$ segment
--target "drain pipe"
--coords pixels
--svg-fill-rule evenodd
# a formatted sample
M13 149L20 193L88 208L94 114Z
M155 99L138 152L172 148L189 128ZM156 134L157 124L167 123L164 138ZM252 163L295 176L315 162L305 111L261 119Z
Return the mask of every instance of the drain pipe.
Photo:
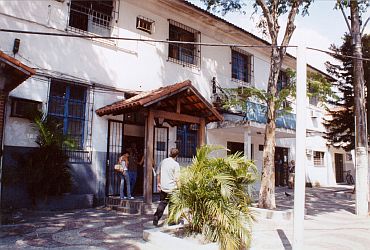
M8 93L4 93L5 97L4 96L3 117L3 125L1 133L2 135L1 145L0 154L0 210L2 207L2 194L3 188L2 190L3 182L3 154L4 150L5 132L6 118L6 114L8 99ZM1 217L1 213L0 215Z

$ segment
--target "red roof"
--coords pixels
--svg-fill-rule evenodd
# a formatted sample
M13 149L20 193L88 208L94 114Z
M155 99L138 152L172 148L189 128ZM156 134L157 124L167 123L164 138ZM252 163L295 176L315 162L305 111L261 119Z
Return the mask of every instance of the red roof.
M36 72L35 70L23 64L18 60L9 56L1 51L0 52L0 65L2 73L2 74L6 76L3 85L3 89L1 90L7 91L9 92L15 88L31 76L35 74Z
M206 118L207 122L224 120L218 112L194 87L189 79L186 81L163 87L154 90L143 92L128 99L119 101L101 108L96 111L99 116L108 115L119 115L125 113L136 111L141 108L146 108L156 104L156 108L161 110L172 111L176 105L176 99L180 97L181 113Z

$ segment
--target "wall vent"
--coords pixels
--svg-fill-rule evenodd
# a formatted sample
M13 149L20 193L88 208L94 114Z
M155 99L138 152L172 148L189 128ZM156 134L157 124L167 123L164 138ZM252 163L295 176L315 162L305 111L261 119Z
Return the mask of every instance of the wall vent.
M150 34L154 33L154 20L152 20L148 18L142 16L138 16L137 19L136 24L136 28L143 31L148 33Z

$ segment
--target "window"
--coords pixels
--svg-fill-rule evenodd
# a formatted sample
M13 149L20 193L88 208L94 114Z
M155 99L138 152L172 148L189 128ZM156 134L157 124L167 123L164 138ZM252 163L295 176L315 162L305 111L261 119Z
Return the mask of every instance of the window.
M42 107L42 103L36 101L18 98L12 98L11 107L11 115L12 117L29 118L41 111Z
M289 82L289 78L286 72L282 71L279 72L279 73L277 85L277 93L278 93L284 88L288 86ZM280 108L284 108L288 107L288 101L283 101L282 103L282 107Z
M148 32L146 33L152 34L154 25L154 21L148 18L146 18L142 16L138 16L137 19L136 24L136 28L143 31Z
M233 48L235 49L232 49L232 79L244 82L246 82L250 83L252 78L251 71L251 55L249 55L245 52L241 50L237 49Z
M98 35L105 36L111 36L111 24L113 17L114 11L113 0L71 0L70 4L69 27L71 29L74 31L83 32L90 32Z
M277 85L277 91L280 92L283 88L287 87L289 82L288 83L289 79L286 72L282 71L279 72L279 73Z
M169 43L169 49L168 56L170 61L176 62L184 65L185 66L200 66L200 46L193 44L183 44ZM200 32L197 31L189 27L176 22L170 19L169 24L169 41L179 41L197 43L195 42L200 42Z
M197 134L198 130L195 129L198 129L194 126L185 125L181 126L177 126L177 137L176 141L177 147L179 150L179 157L190 158L191 158L196 155L196 151L198 138Z
M324 166L324 152L316 151L315 150L313 156L314 162L314 166Z
M69 136L76 144L79 149L83 149L84 134L85 124L85 120L86 98L87 88L82 86L72 84L57 80L52 80L50 88L49 104L48 111L48 115L56 119L62 126L64 134Z

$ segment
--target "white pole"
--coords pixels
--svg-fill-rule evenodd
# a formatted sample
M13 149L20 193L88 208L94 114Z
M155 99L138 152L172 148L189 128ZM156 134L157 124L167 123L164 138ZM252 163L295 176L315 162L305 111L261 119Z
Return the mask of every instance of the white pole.
M307 70L305 50L306 50L305 46L297 46L297 70L296 93L296 166L295 171L294 194L294 209L293 213L294 217L293 226L293 250L301 250L303 247L304 221L305 195L305 185L306 151L306 81L307 75L306 70Z

